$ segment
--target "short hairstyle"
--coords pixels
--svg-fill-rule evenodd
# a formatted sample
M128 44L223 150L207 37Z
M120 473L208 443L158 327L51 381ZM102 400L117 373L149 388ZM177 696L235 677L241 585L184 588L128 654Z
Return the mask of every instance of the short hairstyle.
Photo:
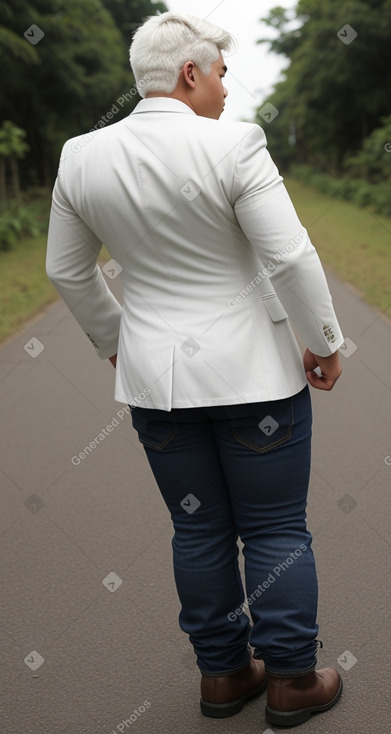
M130 61L139 94L143 97L152 92L172 93L176 87L181 69L187 61L193 61L203 74L209 74L211 64L217 60L222 49L228 51L235 46L234 36L208 21L189 15L167 12L152 16L135 32L130 49Z

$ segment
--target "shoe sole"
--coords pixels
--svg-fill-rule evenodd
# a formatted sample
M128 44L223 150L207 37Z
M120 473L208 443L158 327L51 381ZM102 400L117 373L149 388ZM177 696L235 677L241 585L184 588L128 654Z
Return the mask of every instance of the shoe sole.
M262 694L266 690L268 681L266 677L265 683L260 687L242 696L241 698L226 704L216 704L208 703L200 699L200 704L202 715L213 718L225 718L233 716L240 712L248 700L252 699Z
M324 712L332 708L337 703L341 696L343 688L343 682L341 678L338 691L334 698L327 704L300 709L300 710L284 712L272 709L266 705L265 710L265 715L267 722L275 726L288 727L293 727L303 723L310 719L312 715Z

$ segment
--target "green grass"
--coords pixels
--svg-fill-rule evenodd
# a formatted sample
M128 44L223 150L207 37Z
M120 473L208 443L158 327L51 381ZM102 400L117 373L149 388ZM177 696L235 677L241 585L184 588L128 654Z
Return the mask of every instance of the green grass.
M0 253L0 341L18 332L19 327L47 305L56 300L58 296L54 288L48 279L45 272L46 236L42 235L35 238L28 238L19 243L13 251Z
M391 306L391 218L381 216L317 192L292 179L286 178L285 183L303 224L307 229L324 265L329 267L343 280L354 286L366 301L382 312ZM0 342L16 333L21 326L57 299L58 295L45 274L46 234L39 237L24 239L11 252L0 252ZM107 260L110 256L103 247L100 259Z
M0 342L17 333L21 326L59 298L58 294L46 275L45 267L47 235L41 235L37 237L25 239L18 244L15 249L8 252L0 252ZM110 257L104 247L99 257L107 261Z
M391 306L391 218L376 214L347 202L331 198L287 177L285 183L302 223L306 227L324 265L329 267L343 280L355 287L364 300L382 312Z

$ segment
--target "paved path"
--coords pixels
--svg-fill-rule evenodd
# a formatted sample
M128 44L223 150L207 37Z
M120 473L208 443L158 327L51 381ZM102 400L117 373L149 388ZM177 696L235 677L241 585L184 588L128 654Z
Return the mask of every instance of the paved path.
M2 589L0 732L7 734L110 734L132 730L140 734L188 733L255 734L272 731L264 720L264 697L249 704L238 716L220 722L202 717L199 710L199 674L189 642L176 623L179 610L171 566L171 524L130 419L113 397L114 371L108 361L101 362L61 301L0 351L1 456L1 498L0 536ZM344 375L330 395L313 391L315 419L313 465L309 506L309 525L312 530L320 583L319 636L325 645L319 656L319 666L336 665L345 680L345 694L334 710L294 729L298 732L367 734L390 731L389 694L391 681L389 659L391 465L391 391L391 326L334 277L328 279L348 345L343 361ZM82 459L84 447L98 437L95 448ZM119 284L111 281L115 293Z

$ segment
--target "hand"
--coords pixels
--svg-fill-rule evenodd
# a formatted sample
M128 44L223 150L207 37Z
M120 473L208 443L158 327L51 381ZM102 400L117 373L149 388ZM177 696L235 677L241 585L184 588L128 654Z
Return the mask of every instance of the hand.
M113 355L113 356L109 358L109 360L112 364L114 367L115 368L116 368L117 356L118 355Z
M310 350L306 349L303 360L304 367L308 381L312 387L323 390L330 391L334 386L342 372L338 351L327 357L321 357L310 352ZM322 374L320 377L314 370L318 367L321 369Z

